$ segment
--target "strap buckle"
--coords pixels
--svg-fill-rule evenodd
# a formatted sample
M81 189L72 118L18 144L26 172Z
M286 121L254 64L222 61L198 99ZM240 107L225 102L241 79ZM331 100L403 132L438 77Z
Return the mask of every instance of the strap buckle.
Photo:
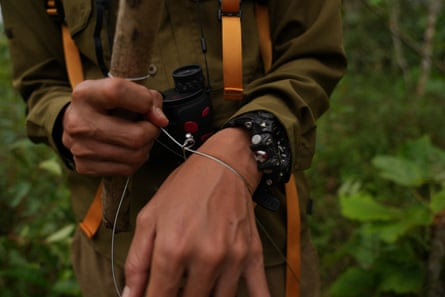
M222 0L218 0L219 5L218 14L218 20L221 21L223 16L226 17L237 17L242 18L242 14L241 5L242 0ZM223 5L222 1L225 1ZM240 1L237 4L236 1Z
M45 0L44 2L45 4L45 8L48 15L58 24L62 24L64 21L65 17L64 13L63 4L61 0Z

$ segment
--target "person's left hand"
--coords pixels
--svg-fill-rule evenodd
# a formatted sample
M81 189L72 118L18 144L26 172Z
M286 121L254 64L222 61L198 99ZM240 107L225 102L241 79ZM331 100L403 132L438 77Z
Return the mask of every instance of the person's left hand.
M135 232L126 262L126 286L123 297L139 297L143 296L154 297L177 297L184 277L183 297L205 297L209 296L224 297L235 296L240 279L244 278L250 295L255 297L270 296L267 285L263 263L262 247L255 221L253 204L250 191L255 189L261 178L261 174L257 169L257 165L249 146L249 137L245 131L235 128L229 128L221 131L209 139L200 150L218 157L229 163L245 177L250 190L241 178L217 162L194 154L180 167L170 175L152 199L139 213Z

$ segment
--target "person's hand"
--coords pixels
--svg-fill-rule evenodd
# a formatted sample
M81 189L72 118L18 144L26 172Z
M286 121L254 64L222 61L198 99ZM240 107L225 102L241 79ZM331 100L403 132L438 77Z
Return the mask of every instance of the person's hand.
M63 122L63 131L62 142L73 154L76 170L80 174L103 176L122 175L127 176L133 173L148 159L150 150L160 131L159 127L164 127L169 123L162 111L162 97L160 93L128 81L116 78L108 78L99 80L83 82L76 87L72 94L72 101L65 111ZM139 115L143 119L133 120L118 115L115 110L121 110Z
M256 188L261 178L253 155L249 147L249 137L245 131L235 128L228 128L219 132L204 143L200 150L218 157L228 163L246 178L247 184L238 176L217 162L194 154L181 166L169 176L152 199L138 214L135 232L125 264L126 285L122 297L176 297L180 291L184 297L228 297L235 296L240 279L244 279L250 296L259 297L270 296L267 285L263 263L262 246L256 226L251 192Z

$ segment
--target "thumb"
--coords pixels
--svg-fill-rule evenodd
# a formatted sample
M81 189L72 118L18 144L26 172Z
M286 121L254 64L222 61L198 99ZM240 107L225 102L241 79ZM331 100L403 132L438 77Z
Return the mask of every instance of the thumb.
M168 119L162 110L162 106L163 100L162 96L159 92L152 90L150 90L151 95L153 100L153 104L151 109L148 113L147 115L147 119L152 123L160 127L166 127L168 124Z

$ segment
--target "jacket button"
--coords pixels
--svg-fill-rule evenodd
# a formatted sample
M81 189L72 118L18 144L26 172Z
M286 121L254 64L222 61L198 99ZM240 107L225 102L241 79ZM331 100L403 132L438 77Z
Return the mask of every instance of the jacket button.
M150 64L148 69L148 73L150 76L154 76L157 72L157 68L156 65L152 64Z

